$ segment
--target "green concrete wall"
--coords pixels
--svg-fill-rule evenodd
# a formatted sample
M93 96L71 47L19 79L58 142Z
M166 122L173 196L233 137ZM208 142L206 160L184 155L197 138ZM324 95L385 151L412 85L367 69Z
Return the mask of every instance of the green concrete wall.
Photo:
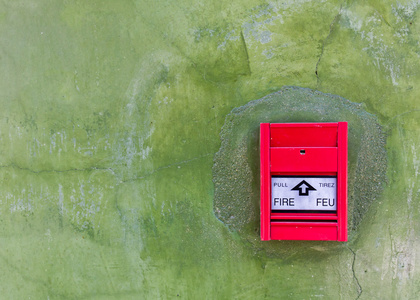
M0 296L5 299L386 299L417 299L420 292L420 209L420 101L420 1L289 1L240 0L236 1L78 1L18 0L0 2L0 178ZM226 118L232 110L285 87L296 86L341 96L356 104L377 119L386 135L387 185L372 203L347 243L306 242L270 242L281 250L281 255L269 254L258 248L259 231L254 234L255 242L251 244L236 230L217 219L213 211L214 189L213 163L222 143L219 135Z

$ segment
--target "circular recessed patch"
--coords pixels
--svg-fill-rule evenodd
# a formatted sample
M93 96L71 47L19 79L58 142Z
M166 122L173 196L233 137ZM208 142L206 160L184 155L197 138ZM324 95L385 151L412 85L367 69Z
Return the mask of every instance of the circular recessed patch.
M330 122L347 121L349 129L348 134L348 217L349 241L353 237L359 225L372 203L380 194L383 189L386 179L386 162L385 136L375 116L366 112L361 104L353 103L341 97L308 89L293 87L285 87L279 91L235 109L227 116L221 132L221 146L214 159L213 174L213 180L215 188L214 203L214 215L231 230L236 232L257 251L262 251L270 255L278 255L282 256L300 251L320 251L319 242L326 246L320 248L324 251L333 249L343 244L336 242L280 241L261 241L259 230L260 200L259 175L259 127L261 123ZM305 155L304 151L300 154Z

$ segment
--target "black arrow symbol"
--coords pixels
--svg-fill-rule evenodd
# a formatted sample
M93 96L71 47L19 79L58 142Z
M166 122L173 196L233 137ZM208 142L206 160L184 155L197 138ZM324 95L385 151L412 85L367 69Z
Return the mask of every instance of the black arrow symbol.
M309 195L309 191L313 190L313 191L317 190L308 183L304 180L303 179L300 183L290 190L295 190L299 191L299 196L307 196Z

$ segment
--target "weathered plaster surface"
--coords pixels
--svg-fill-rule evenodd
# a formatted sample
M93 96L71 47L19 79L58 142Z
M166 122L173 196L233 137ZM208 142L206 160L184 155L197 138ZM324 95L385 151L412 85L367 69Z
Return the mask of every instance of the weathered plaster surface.
M0 294L10 299L164 299L181 297L191 299L286 299L415 299L420 291L419 257L420 153L420 128L419 81L420 29L418 1L253 1L1 1L0 6L0 171ZM325 251L325 243L311 244L311 255L303 255L298 248L290 247L287 259L262 255L246 244L236 231L227 229L213 214L212 161L221 144L219 134L229 111L278 90L285 86L299 86L337 95L363 105L366 111L376 116L387 134L388 182L382 194L370 207L351 242L335 251Z

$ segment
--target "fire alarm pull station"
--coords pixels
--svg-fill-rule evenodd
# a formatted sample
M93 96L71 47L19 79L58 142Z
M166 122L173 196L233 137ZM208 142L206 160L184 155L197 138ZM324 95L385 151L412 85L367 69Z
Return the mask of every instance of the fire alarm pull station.
M261 240L314 240L347 241L347 121L336 123L264 123L260 124L261 220Z

